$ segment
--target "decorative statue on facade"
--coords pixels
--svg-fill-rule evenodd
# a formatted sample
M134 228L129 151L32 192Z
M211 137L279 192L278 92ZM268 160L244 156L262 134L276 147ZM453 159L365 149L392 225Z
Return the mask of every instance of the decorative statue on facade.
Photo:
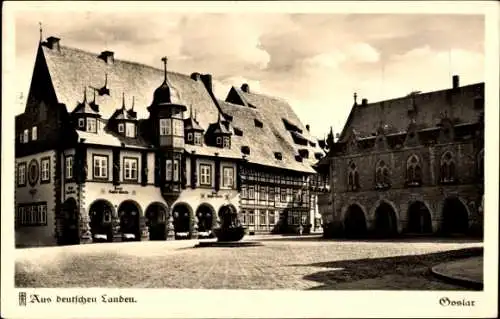
M175 238L175 232L174 228L173 221L174 220L172 215L169 215L167 219L166 228L167 240L170 240Z

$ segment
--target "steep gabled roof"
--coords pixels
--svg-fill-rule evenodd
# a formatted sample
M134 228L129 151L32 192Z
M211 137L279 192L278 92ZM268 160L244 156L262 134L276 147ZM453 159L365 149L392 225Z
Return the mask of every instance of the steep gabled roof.
M311 136L290 105L284 100L279 98L252 92L246 92L233 86L225 101L233 100L235 95L244 101L236 101L242 104L239 108L255 109L263 120L264 126L269 126L276 141L286 150L284 154L290 154L290 157L295 161L294 157L298 154L298 150L304 148L304 145L295 144L291 131L286 128L285 122L291 124L302 132L302 136L309 141L313 142L315 146L308 145L309 154L313 154L319 152L324 153L318 144L316 138ZM306 165L313 165L317 161L314 156L311 156L302 162Z
M416 122L419 129L423 129L437 126L441 117L441 112L447 108L452 115L454 124L473 122L477 120L480 110L476 109L474 101L478 96L483 96L484 92L484 83L477 83L453 89L448 89L424 93L413 94L403 97L372 103L353 105L345 125L339 139L341 142L345 140L347 132L353 129L359 132L359 137L365 137L373 134L381 121L389 125L388 133L406 132L410 121L409 109L412 97L416 110Z
M97 95L96 101L100 108L100 113L103 118L109 118L115 110L122 105L122 92L126 92L128 97L135 97L135 108L138 118L148 118L149 114L146 108L152 104L154 91L162 84L164 77L164 71L147 65L115 59L113 63L107 63L98 57L100 55L61 45L59 50L42 46L43 52L55 90L58 102L65 104L70 113L82 98L82 87L92 87L98 89L104 86L107 73L107 87L110 91L110 95ZM191 79L189 76L169 71L168 76L169 81L178 92L182 101L186 105L191 105L198 115L198 122L202 127L206 127L217 120L218 110L202 82ZM131 101L126 101L128 106Z

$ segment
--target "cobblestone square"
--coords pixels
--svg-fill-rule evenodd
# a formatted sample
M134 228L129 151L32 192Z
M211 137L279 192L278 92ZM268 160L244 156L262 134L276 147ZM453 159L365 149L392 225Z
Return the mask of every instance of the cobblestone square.
M160 242L119 243L56 247L17 250L15 283L17 287L78 287L232 289L285 289L308 290L316 289L357 290L365 289L376 290L459 290L464 288L442 282L430 273L429 268L440 263L476 255L482 248L482 242L470 240L422 239L409 239L369 241L324 240L317 236L295 237L264 236L260 237L248 237L244 240L260 240L264 245L259 247L193 248L197 240Z

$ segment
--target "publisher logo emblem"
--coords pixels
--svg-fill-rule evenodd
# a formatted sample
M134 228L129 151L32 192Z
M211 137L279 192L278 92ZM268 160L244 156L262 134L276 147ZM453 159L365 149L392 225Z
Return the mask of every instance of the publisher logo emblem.
M18 300L19 304L19 306L26 306L27 302L27 297L25 292L19 292Z

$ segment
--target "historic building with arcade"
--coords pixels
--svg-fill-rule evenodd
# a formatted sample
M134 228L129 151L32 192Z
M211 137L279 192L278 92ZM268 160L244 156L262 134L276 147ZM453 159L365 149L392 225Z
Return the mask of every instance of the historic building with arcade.
M249 232L288 232L320 230L321 222L317 207L317 195L329 189L327 171L319 175L314 164L325 155L323 150L285 101L251 91L247 84L231 89L225 100L217 99L212 91L212 75L195 73L190 76L167 71L167 59L163 58L163 69L115 59L114 52L106 51L96 54L61 45L61 39L50 37L39 44L29 93L24 113L16 116L16 152L15 230L17 246L72 244L106 241L179 239L209 236L224 214L236 213Z
M319 200L324 226L324 235L328 237L345 236L394 236L400 234L470 234L481 235L483 230L483 198L484 178L483 174L484 158L484 83L460 86L458 76L453 76L451 88L427 93L414 92L404 97L372 103L363 98L359 104L356 96L345 126L335 142L332 131L326 142L327 156L318 164L322 171L330 171L330 193L320 195Z

